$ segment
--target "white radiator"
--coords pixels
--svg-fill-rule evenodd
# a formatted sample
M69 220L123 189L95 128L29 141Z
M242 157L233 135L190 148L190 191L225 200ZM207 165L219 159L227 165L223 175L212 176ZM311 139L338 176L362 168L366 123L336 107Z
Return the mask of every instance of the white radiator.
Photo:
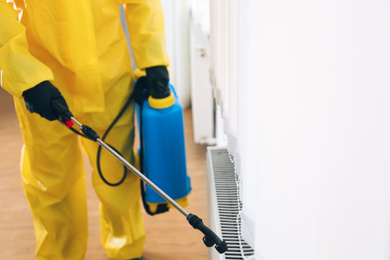
M210 260L220 260L243 259L253 259L254 251L240 236L241 223L239 217L239 212L241 208L241 204L239 200L239 191L236 176L234 172L234 165L230 159L226 148L208 147L207 158L209 172L208 177L208 200L209 224L211 229L215 230L216 234L226 241L229 249L224 255L219 255L213 247L210 251Z
M215 115L213 93L210 81L209 68L210 70L209 29L209 0L197 0L191 2L190 36L190 53L191 75L191 100L193 119L193 124L194 140L196 143L212 145L216 144L215 133Z

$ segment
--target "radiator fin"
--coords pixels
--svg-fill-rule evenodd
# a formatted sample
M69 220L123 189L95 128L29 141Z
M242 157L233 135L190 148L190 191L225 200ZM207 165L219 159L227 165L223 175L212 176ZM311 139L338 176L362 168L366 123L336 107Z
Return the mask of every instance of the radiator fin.
M216 202L218 210L217 211L217 219L215 219L216 225L220 231L222 237L227 243L229 248L225 255L225 260L242 259L254 255L254 250L240 237L241 224L239 215L242 205L239 199L239 188L237 182L237 177L234 171L234 165L231 161L228 152L225 148L209 148L208 152L210 172L211 176L209 185L212 185L211 190L215 191Z

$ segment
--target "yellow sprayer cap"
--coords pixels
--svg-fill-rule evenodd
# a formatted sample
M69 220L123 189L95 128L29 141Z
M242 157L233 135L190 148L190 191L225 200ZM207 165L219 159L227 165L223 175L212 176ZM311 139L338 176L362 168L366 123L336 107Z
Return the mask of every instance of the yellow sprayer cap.
M151 96L150 95L148 99L150 107L157 109L163 109L171 106L175 103L175 99L173 93L172 93L167 97L159 99L154 98Z

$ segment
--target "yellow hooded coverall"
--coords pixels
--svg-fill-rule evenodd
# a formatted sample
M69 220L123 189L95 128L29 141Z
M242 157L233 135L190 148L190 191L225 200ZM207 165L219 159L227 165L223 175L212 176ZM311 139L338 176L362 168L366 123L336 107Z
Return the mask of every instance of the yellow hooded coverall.
M2 87L14 96L24 142L22 157L22 178L24 190L32 211L37 243L36 255L38 259L69 260L84 259L87 245L87 213L85 176L80 142L93 168L92 183L100 201L101 241L109 257L113 259L128 259L141 257L145 238L141 207L139 201L139 179L130 173L124 183L116 187L111 187L103 183L96 171L97 143L80 138L57 121L50 122L36 114L31 114L26 110L22 96L23 92L43 81L48 80L60 90L75 117L82 123L91 126L101 137L132 92L134 75L125 36L120 23L119 4L124 4L132 48L137 66L141 69L159 65L169 66L169 60L166 53L163 15L159 0L13 0L0 0L0 68L2 72ZM127 160L134 162L132 151L134 131L133 122L134 105L132 105L111 131L106 141L122 153ZM101 167L108 181L118 182L123 174L123 167L112 155L102 152Z

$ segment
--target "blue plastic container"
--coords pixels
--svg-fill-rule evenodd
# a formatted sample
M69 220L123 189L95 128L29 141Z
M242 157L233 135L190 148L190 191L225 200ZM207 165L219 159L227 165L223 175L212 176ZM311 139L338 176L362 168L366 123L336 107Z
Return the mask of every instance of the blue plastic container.
M174 103L165 108L152 108L148 100L144 101L141 112L142 122L140 131L142 131L143 159L143 174L174 200L185 199L191 190L190 178L187 174L186 164L185 143L183 119L183 111L176 94L172 85L169 85L174 99ZM149 203L160 203L167 201L150 187L146 185L145 199Z

